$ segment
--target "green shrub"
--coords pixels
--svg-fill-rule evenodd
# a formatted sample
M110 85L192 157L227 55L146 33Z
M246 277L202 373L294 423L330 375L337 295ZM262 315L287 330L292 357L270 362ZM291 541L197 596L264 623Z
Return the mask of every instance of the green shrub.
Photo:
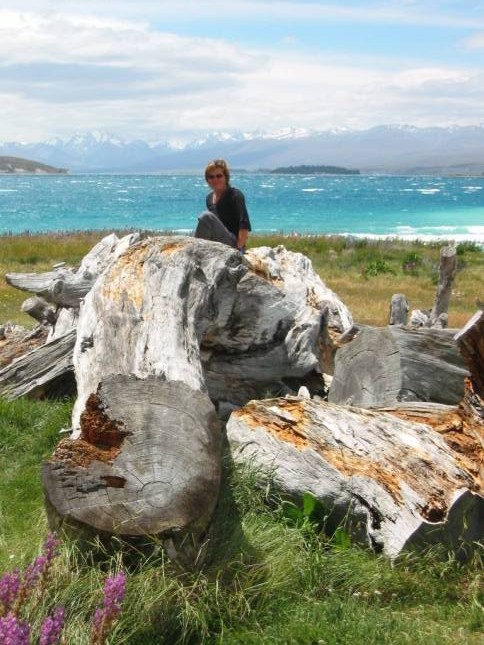
M383 274L389 274L396 275L396 273L390 265L385 260L381 259L374 260L376 261L371 262L364 267L362 273L365 278L374 277Z

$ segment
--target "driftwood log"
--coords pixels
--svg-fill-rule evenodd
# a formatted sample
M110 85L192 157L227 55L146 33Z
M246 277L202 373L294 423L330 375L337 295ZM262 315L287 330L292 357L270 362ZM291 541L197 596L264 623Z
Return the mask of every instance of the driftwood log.
M335 357L335 370L328 398L331 403L348 404L363 407L375 407L391 405L403 401L427 401L448 404L457 404L464 396L464 380L468 373L454 338L455 331L434 329L410 329L401 327L390 326L382 328L363 327L352 341L339 348Z
M18 357L0 371L0 396L10 399L14 399L27 395L33 398L57 397L65 395L72 395L76 391L72 358L76 335L75 330L71 330L67 334L56 339Z
M352 325L347 308L326 288L303 255L287 252L283 247L254 249L243 256L221 244L190 238L168 237L142 240L111 261L85 297L80 309L74 358L78 395L73 414L73 437L63 441L44 467L43 482L51 524L129 539L155 533L180 560L194 558L217 499L220 456L220 431L216 422L216 408L240 405L252 397L285 389L285 379L302 379L321 370L323 328L344 330Z
M430 410L421 409L399 412L403 416L410 414L412 421L387 412L340 407L328 403L292 398L251 402L232 414L227 425L227 434L235 460L248 464L258 472L261 485L270 481L283 496L297 502L308 492L323 504L327 517L325 529L330 532L343 525L355 542L370 546L394 559L402 550L418 549L433 543L443 544L466 557L472 549L474 541L482 540L484 528L484 506L482 482L476 463L455 451L444 438L445 432L462 433L462 421L455 408L434 405ZM482 459L482 444L476 439L473 444ZM440 425L442 436L431 426Z

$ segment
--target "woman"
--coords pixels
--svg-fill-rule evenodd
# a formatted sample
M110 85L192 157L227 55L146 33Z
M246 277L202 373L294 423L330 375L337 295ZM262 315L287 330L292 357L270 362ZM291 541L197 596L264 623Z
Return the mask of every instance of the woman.
M230 173L227 163L223 160L214 160L208 164L205 170L205 178L212 191L207 195L206 202L207 210L200 215L195 233L195 237L221 242L238 249L243 254L251 226L243 193L230 185Z

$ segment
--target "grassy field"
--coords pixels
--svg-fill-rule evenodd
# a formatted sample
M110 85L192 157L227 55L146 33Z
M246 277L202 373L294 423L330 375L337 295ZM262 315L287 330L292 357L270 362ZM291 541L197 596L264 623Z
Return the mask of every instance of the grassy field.
M123 612L109 643L138 645L218 643L228 644L375 645L425 645L482 644L484 637L481 557L464 564L436 550L419 556L408 554L393 564L336 536L326 536L306 518L291 519L282 502L269 490L259 491L250 472L235 471L226 464L223 491L217 510L207 559L202 569L194 573L179 572L165 559L161 550L128 568L127 593ZM432 306L440 247L413 243L349 241L342 238L252 238L251 245L279 245L308 254L324 281L348 304L356 320L372 324L386 324L390 297L395 292L405 292L414 309ZM40 465L59 440L59 429L69 425L72 401L43 402L23 400L8 402L0 400L0 572L26 566L38 553L47 532L40 479ZM45 614L61 603L67 610L66 644L89 644L90 618L101 602L104 576L124 566L119 555L93 565L85 562L73 543L64 543L43 596L33 598L24 608L24 617L30 621L35 637ZM101 233L69 235L17 236L0 238L0 272L48 271L56 261L76 265L99 238ZM482 298L483 252L470 244L458 249L460 267L450 312L451 325L460 326L475 311L474 298ZM0 287L0 321L29 322L18 312L25 295L4 285Z
M250 238L250 246L284 244L288 249L301 252L308 256L322 279L349 307L355 320L364 324L387 325L391 295L398 292L406 295L412 309L428 309L432 307L438 276L439 254L442 244L428 244L390 240L375 241L326 236L312 237L254 237ZM90 233L5 236L0 237L0 273L15 272L46 271L51 269L53 264L63 261L74 267L102 236L101 232ZM475 310L475 298L484 299L484 251L476 245L463 243L458 246L459 271L455 280L449 315L449 326L461 327ZM20 306L27 294L11 288L2 281L0 285L0 322L10 321L32 326L32 320L20 311Z
M483 642L484 627L480 581L481 563L477 557L465 565L434 551L418 556L407 555L394 564L335 538L323 537L311 522L290 520L283 504L268 491L258 491L249 472L231 471L227 465L222 495L215 516L215 528L205 567L195 573L180 573L163 558L162 551L148 558L140 557L137 565L128 570L127 593L123 612L109 642L115 644L150 645L184 643L346 645L431 645L458 644L477 645ZM39 466L58 440L58 429L69 422L70 402L36 402L21 400L9 403L0 401L0 466L2 474L0 493L0 572L25 566L37 553L47 531L39 479ZM94 566L84 563L73 544L64 544L44 594L23 608L36 634L42 618L54 605L65 605L67 618L66 643L80 645L89 643L89 621L95 607L100 605L104 575L123 566L118 556Z

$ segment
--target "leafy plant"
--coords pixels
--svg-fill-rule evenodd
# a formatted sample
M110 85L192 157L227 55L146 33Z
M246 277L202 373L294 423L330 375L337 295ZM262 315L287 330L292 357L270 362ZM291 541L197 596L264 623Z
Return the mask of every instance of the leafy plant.
M384 259L378 259L368 264L363 268L362 273L365 278L374 277L383 274L389 274L396 275L396 273L393 269Z
M422 265L423 261L422 256L414 252L406 254L402 261L402 268L403 272L409 274L414 275L418 275L418 270Z

